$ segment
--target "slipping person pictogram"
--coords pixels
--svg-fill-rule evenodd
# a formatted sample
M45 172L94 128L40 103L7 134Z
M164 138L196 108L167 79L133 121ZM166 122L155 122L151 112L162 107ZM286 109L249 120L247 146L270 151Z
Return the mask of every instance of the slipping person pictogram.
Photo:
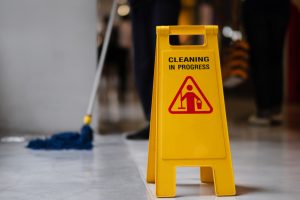
M169 107L169 112L173 114L206 114L210 113L214 110L206 97L199 87L195 80L191 76L187 76L189 77L186 77L180 88L172 101L171 105Z

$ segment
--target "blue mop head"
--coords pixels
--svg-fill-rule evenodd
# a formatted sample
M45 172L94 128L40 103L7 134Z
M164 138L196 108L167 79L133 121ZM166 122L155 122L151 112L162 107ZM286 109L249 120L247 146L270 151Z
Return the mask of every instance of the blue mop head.
M93 132L92 128L88 125L84 125L81 129L81 133L75 132L64 132L55 134L49 138L44 139L35 139L28 142L27 148L33 149L36 150L59 150L68 149L87 150L91 150L93 147L92 140L93 142Z

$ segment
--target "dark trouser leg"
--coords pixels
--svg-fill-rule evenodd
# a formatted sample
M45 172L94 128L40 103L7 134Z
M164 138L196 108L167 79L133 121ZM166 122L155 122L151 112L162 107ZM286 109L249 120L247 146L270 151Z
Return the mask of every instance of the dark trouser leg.
M271 96L270 87L272 87L270 80L270 73L273 67L269 61L269 46L270 44L268 32L268 23L266 17L262 14L256 13L254 14L246 10L244 13L245 15L245 29L247 34L247 38L250 45L250 55L251 73L253 81L255 92L255 99L258 115L265 116L270 114L270 102Z
M270 87L270 94L272 98L271 101L271 106L272 112L276 114L281 112L283 99L283 54L284 40L289 16L288 12L283 13L274 15L269 17L270 23L270 49L269 47L270 55L270 63L272 67L272 71L270 73L270 80L272 87Z
M165 25L176 25L178 24L178 20L180 9L180 0L156 0L156 2L154 8L153 25L154 29L156 26ZM179 44L178 37L172 37L172 44ZM153 32L152 36L154 48L155 48L155 44L156 32Z
M154 59L154 50L152 38L152 32L154 31L152 25L153 1L143 1L130 1L132 10L131 14L132 18L133 37L134 57L134 68L136 87L139 96L141 100L142 106L147 119L150 119L151 102L152 86L153 71Z
M145 113L147 119L150 120L151 107L152 93L152 89L154 68L155 42L155 37L156 33L155 28L156 25L173 25L177 24L178 17L180 6L179 0L155 0L149 1L131 1L132 13L133 36L134 48L134 60L135 76L136 86L142 103L143 109Z
M123 103L125 96L125 94L127 90L127 80L128 58L129 52L128 54L128 49L124 48L119 48L118 55L117 54L118 70L119 80L118 87L120 98L120 99Z

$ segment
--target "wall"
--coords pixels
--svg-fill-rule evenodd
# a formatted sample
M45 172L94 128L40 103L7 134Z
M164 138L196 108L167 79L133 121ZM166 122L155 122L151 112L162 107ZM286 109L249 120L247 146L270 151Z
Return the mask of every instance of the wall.
M10 132L47 133L71 129L78 129L82 124L82 120L87 104L96 64L96 0L0 0L0 130Z

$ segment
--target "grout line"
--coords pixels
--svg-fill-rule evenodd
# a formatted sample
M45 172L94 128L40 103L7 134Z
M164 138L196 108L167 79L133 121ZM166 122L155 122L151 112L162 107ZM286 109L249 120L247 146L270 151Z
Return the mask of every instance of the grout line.
M132 152L130 145L127 141L124 141L124 142L126 145L129 151L130 155L135 163L136 167L141 178L143 183L144 183L146 189L147 195L150 199L147 200L155 200L156 198L156 197L152 192L146 181L146 179L145 175L143 171L139 166L137 162L133 153Z

